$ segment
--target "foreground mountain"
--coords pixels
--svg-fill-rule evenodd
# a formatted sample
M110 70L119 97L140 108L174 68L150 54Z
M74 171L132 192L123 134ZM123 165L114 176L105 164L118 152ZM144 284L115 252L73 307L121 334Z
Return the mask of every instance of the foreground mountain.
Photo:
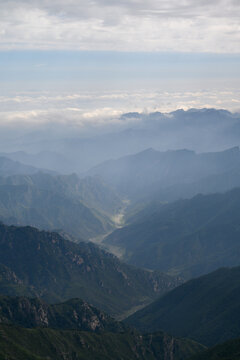
M192 184L192 192L197 191L201 186L201 181L198 187L195 183L210 176L214 176L229 172L233 169L240 169L240 152L238 146L224 151L213 153L205 153L197 154L193 151L187 150L179 150L162 152L151 149L146 150L136 154L123 157L117 160L109 160L89 170L88 174L101 176L107 182L116 188L119 192L133 200L148 199L158 194L159 200L163 201L169 200L166 195L169 195L170 199L174 200L171 190L173 187L175 200L179 198L187 184ZM231 184L229 184L227 189L231 189ZM208 188L211 190L211 183ZM207 184L205 190L208 191Z
M86 239L109 232L114 229L114 225L110 217L122 207L122 202L118 195L110 188L96 178L91 178L79 179L78 175L62 176L53 176L46 174L39 173L32 176L15 176L4 178L0 178L0 218L4 223L18 225L28 225L47 230L53 230L57 229L62 230L76 237L77 239L82 238Z
M127 323L147 332L162 330L171 333L176 336L187 337L195 340L207 346L211 346L240 336L240 267L229 269L225 267L214 272L196 279L191 280L173 290L145 308L137 312L127 319Z
M17 277L15 273L11 269L6 266L2 264L0 264L0 294L5 294L11 296L16 296L25 294L32 297L37 296L37 293L34 288L29 286L25 285L23 281Z
M152 269L158 269L162 271L180 274L188 278L207 273L223 266L239 266L240 250L239 238L240 234L239 224L240 222L240 189L236 189L223 194L216 194L203 196L199 195L189 200L184 200L169 204L152 207L145 209L140 216L135 217L136 221L133 224L117 230L106 238L105 243L121 247L125 250L124 259L134 265Z
M222 344L218 345L214 347L190 358L189 360L239 360L240 356L240 339L238 338L239 339L230 340Z
M143 336L132 330L122 323L116 321L108 315L79 299L72 299L63 303L49 305L40 299L33 298L0 296L0 359L67 359L145 359L160 359L179 360L204 350L203 346L187 339L178 339L161 332L151 335Z
M72 299L62 303L50 305L38 298L14 297L0 296L0 323L5 324L21 326L27 328L44 327L58 329L76 329L84 331L100 332L98 331L122 332L127 330L126 326L122 323L116 321L105 313L99 310L85 302L79 299Z
M176 339L169 335L161 333L150 335L143 335L133 332L126 332L121 334L108 332L99 334L74 330L33 329L26 329L18 327L4 325L0 325L0 360L23 360L27 359L32 360L67 360L98 360L136 360L184 360L188 358L192 355L204 350L204 347L190 340L184 339Z
M159 273L146 271L132 267L121 262L114 256L101 250L93 244L85 243L76 244L66 240L56 233L45 232L29 227L19 227L0 225L0 261L17 280L19 282L14 284L12 277L9 282L11 293L9 293L6 283L1 289L2 294L13 294L14 285L18 290L17 295L41 297L50 302L58 302L78 297L111 314L118 315L130 310L137 306L141 306L152 301L153 299L178 285L181 280ZM2 291L5 287L5 292Z

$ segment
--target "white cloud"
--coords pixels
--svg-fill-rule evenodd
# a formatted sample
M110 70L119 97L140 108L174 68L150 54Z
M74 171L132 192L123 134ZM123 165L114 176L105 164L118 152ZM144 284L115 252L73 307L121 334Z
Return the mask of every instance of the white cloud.
M74 0L63 1L59 0L0 0L0 39L1 49L63 49L96 50L155 51L182 51L232 53L240 53L240 25L239 21L240 5L239 0L217 0L213 1L199 0L150 0L146 1L140 0L95 0L90 1Z
M110 91L112 92L64 93L55 95L50 93L24 94L20 94L17 96L0 96L0 126L12 125L17 127L22 126L32 127L50 125L67 125L70 127L76 127L79 131L86 132L90 132L95 129L98 131L101 130L129 127L136 119L121 118L122 114L128 112L150 112L159 111L165 113L182 108L186 110L190 108L200 108L207 107L224 108L233 111L239 110L240 96L240 91L235 89L224 89L223 91L219 90L202 90L179 92L181 91L151 91L141 90L132 92Z

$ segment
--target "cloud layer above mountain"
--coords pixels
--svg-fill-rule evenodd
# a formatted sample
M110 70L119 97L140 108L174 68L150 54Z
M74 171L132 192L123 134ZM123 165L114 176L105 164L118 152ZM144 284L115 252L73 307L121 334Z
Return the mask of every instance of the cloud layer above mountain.
M74 128L81 133L103 132L130 127L140 120L137 118L123 118L121 115L128 112L141 112L147 113L159 111L165 113L182 108L186 110L192 108L227 108L233 111L240 112L240 93L235 89L225 89L221 91L217 90L174 91L148 91L144 90L132 91L105 91L66 93L51 93L46 92L30 93L22 93L15 96L6 96L0 95L0 127L11 126L24 129L36 128L48 125L53 126L57 131L56 124Z
M59 49L92 50L144 51L170 51L232 53L240 53L240 25L239 21L240 5L239 0L201 0L197 1L191 0L151 0L147 1L139 0L92 0L87 2L76 0L63 1L59 0L6 0L0 2L0 45L2 50L17 49Z

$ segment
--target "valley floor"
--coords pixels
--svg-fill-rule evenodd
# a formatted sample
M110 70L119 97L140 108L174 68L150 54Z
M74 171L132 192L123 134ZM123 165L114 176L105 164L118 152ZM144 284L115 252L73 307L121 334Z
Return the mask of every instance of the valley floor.
M117 229L124 227L125 223L125 217L126 211L130 204L130 200L128 199L124 199L123 201L123 205L119 212L115 214L111 217L111 221L112 221L115 227L112 231L100 235L89 239L89 241L94 243L109 252L121 259L123 258L125 253L125 249L121 247L112 245L110 244L105 244L104 241L106 237L107 237Z

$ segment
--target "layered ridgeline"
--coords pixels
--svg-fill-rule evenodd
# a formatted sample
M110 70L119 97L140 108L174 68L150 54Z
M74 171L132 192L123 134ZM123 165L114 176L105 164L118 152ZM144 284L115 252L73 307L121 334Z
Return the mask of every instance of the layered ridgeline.
M229 269L225 267L214 272L196 279L191 280L171 291L145 308L137 312L127 319L127 323L141 330L148 332L163 330L177 336L188 337L208 346L212 346L230 339L240 337L240 267Z
M132 309L150 302L158 296L178 285L182 280L159 273L146 271L132 267L121 262L114 256L101 250L93 244L83 242L78 244L66 240L56 233L45 232L29 227L19 227L0 225L0 262L1 266L0 281L0 293L7 295L20 295L41 297L49 302L57 302L78 297L111 314L119 315Z
M1 151L9 153L4 155L29 165L52 169L61 173L82 172L110 158L114 159L139 152L151 147L163 151L170 149L192 149L198 152L209 151L217 151L239 145L240 123L240 115L223 110L209 109L191 109L187 111L179 110L166 114L158 112L148 114L144 113L133 113L123 114L119 120L120 130L115 123L112 132L108 122L107 128L102 129L101 135L97 135L93 128L88 138L82 135L82 127L78 133L76 127L72 128L67 124L58 126L58 131L38 131L23 135L7 140L5 134L1 134ZM99 127L96 132L99 134Z
M39 151L33 154L32 152L28 153L23 151L3 152L0 153L0 156L5 157L14 161L20 162L20 163L31 166L37 166L38 168L51 169L58 173L70 174L76 170L71 165L71 159L67 158L62 154L51 151L47 151L43 150L39 152ZM18 144L18 148L21 148L22 143Z
M49 305L39 299L31 299L24 297L13 297L0 296L0 359L61 359L67 359L71 360L82 359L144 359L183 360L194 354L204 350L203 346L191 340L175 338L162 332L151 335L143 336L122 323L117 321L98 309L79 299L72 299L64 303Z
M108 332L99 333L83 332L76 330L30 329L4 325L0 325L0 360L19 360L47 360L87 360L131 360L185 360L191 356L204 350L203 346L197 343L187 339L177 339L169 335L163 333L159 333L148 335L141 335L135 332L114 333Z
M203 346L187 339L178 339L160 332L152 335L143 336L99 310L79 299L72 299L63 303L50 305L39 299L31 299L24 297L12 297L0 296L0 359L64 359L74 360L79 359L158 359L180 360L204 350Z
M8 176L17 175L31 175L42 172L43 173L53 174L54 172L50 170L43 169L37 168L34 166L26 165L18 161L16 161L12 160L7 157L3 156L0 155L0 176L4 176L4 177Z
M114 229L114 224L110 218L123 206L121 199L112 189L97 178L90 177L81 179L76 175L62 176L52 176L48 174L39 173L31 176L26 176L20 175L0 178L0 218L4 223L18 225L28 225L47 230L62 230L76 237L77 239L82 238L86 239L109 232Z
M188 278L210 272L222 266L236 266L240 264L240 245L239 241L240 231L239 225L240 221L240 189L235 189L223 194L204 195L199 195L189 200L183 200L169 204L157 206L149 206L137 216L133 217L133 224L117 230L116 230L104 240L107 245L114 245L126 250L123 259L132 264L151 269L158 269L169 273L180 274Z
M146 150L136 154L123 157L117 160L109 160L89 170L88 174L101 176L104 180L116 188L120 193L134 201L149 201L152 199L162 201L170 201L193 196L198 193L209 193L219 191L226 191L236 186L240 186L240 152L238 146L225 151L213 153L205 153L197 154L193 151L187 150L181 150L161 152L151 149Z

